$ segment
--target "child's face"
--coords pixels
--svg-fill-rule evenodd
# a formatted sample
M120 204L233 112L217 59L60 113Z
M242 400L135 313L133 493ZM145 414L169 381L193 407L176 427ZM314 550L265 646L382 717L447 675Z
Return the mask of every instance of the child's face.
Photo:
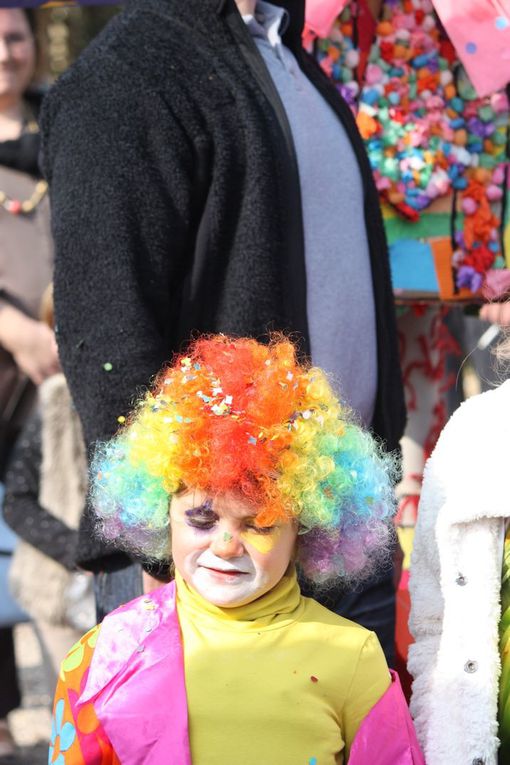
M209 602L222 607L233 607L249 603L272 589L281 579L289 565L296 541L297 531L295 524L289 522L265 529L258 528L255 524L253 505L235 495L222 495L210 501L205 493L198 491L188 491L173 497L170 508L172 555L175 566L185 581Z

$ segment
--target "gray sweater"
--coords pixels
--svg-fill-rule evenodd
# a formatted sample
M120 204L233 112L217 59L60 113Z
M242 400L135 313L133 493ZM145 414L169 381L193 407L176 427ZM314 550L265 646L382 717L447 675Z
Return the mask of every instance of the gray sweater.
M331 374L343 398L360 415L364 425L369 425L373 415L377 385L377 355L374 302L369 253L363 210L363 191L361 175L351 144L337 116L304 74L290 50L282 44L280 35L288 22L288 11L265 2L258 2L255 15L243 17L264 60L285 108L290 125L297 155L302 199L307 287L307 310L312 360Z

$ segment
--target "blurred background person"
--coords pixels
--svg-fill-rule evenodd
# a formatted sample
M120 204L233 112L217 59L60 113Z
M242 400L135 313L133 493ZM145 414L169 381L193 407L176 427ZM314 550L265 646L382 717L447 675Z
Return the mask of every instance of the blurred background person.
M5 479L4 518L20 539L14 553L9 578L12 593L32 619L42 647L47 691L50 697L54 694L60 662L85 630L91 629L95 622L95 609L91 576L76 570L75 561L79 522L84 508L87 483L87 466L81 426L70 396L63 373L59 372L47 378L39 385L37 409L32 413L14 447ZM49 326L53 327L52 287L44 294L43 315Z
M41 179L38 167L39 139L37 120L40 98L30 87L36 63L36 47L30 15L21 9L0 9L0 482L17 435L33 404L35 386L58 370L58 356L53 332L48 326L36 319L42 294L51 279L52 252L49 223L49 207L45 184ZM7 714L19 704L20 698L16 675L12 628L0 628L0 753L8 754L13 747L6 720ZM6 583L2 580L0 596L4 600Z

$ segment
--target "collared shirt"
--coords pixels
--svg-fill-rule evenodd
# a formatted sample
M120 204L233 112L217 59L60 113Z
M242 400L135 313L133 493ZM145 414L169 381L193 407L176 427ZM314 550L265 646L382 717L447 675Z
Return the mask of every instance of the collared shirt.
M307 284L307 310L313 363L325 369L331 376L344 400L358 413L365 424L370 424L373 415L377 385L377 348L374 301L368 244L364 216L363 186L359 167L348 137L338 117L301 70L293 54L282 42L281 37L288 23L288 13L283 9L259 0L254 14L243 17L282 100L292 132L297 158L301 189Z

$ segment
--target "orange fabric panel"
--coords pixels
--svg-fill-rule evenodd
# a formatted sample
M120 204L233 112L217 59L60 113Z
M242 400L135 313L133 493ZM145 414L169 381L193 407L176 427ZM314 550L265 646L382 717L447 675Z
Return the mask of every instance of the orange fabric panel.
M55 696L50 748L49 765L120 765L120 761L116 755L97 717L92 702L76 709L76 703L84 688L98 635L100 626L96 626L77 642L62 663Z

